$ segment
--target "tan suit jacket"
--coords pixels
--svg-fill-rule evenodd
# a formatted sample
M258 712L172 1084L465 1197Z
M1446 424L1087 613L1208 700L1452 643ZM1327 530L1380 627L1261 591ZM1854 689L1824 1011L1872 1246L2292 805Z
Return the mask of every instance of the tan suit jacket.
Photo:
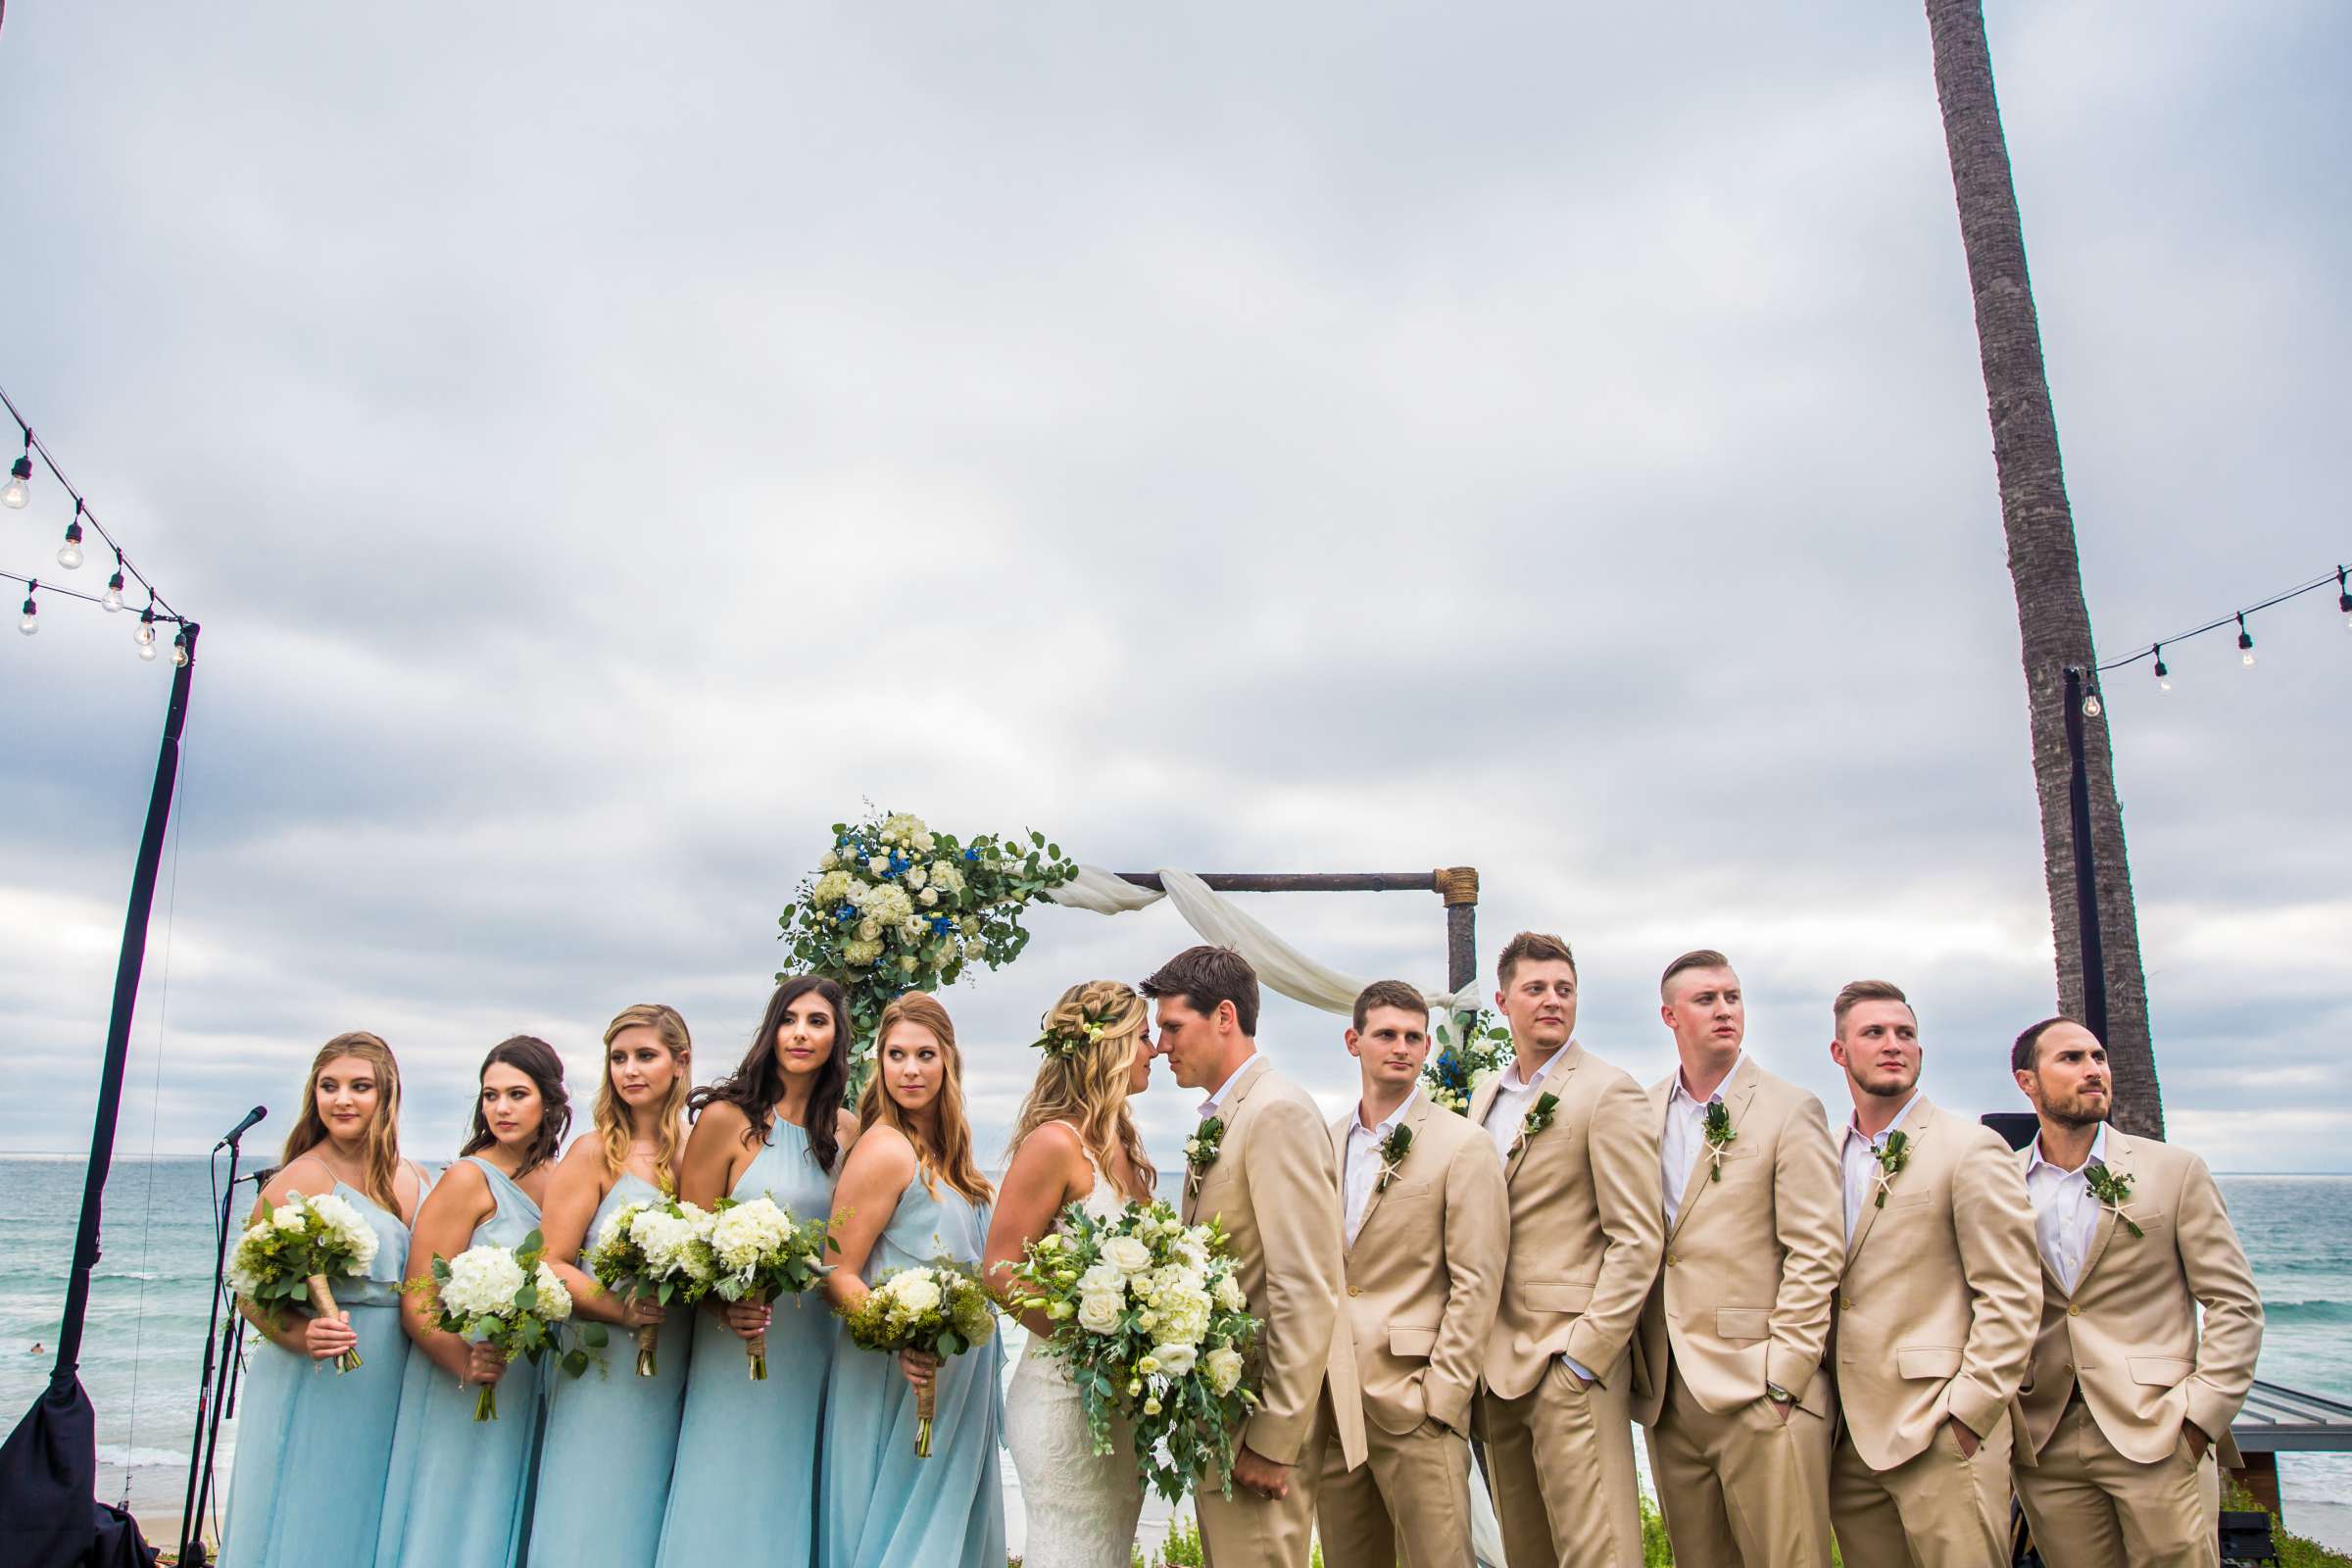
M1403 1436L1430 1418L1464 1435L1502 1287L1510 1225L1500 1164L1486 1133L1421 1095L1398 1125L1412 1129L1410 1144L1386 1191L1373 1187L1354 1242L1345 1250L1346 1309L1364 1409L1385 1431ZM1333 1152L1345 1180L1348 1141L1357 1114L1352 1109L1329 1127Z
M1701 1408L1720 1415L1766 1397L1768 1383L1784 1388L1824 1420L1831 1414L1829 1379L1818 1378L1844 1251L1841 1176L1820 1101L1743 1057L1721 1092L1736 1136L1723 1154L1720 1182L1710 1178L1710 1154L1702 1145L1675 1220L1666 1230L1664 1263L1641 1318L1635 1414L1643 1425L1654 1425L1665 1398L1669 1358ZM1653 1122L1661 1131L1676 1074L1649 1090Z
M1182 1215L1188 1224L1219 1216L1232 1245L1239 1281L1261 1327L1253 1360L1262 1403L1241 1435L1248 1447L1280 1464L1320 1463L1320 1455L1302 1452L1329 1379L1336 1428L1349 1466L1362 1462L1365 1441L1350 1331L1338 1305L1343 1288L1343 1223L1338 1172L1326 1124L1312 1098L1262 1059L1245 1068L1225 1095L1218 1112L1224 1127L1218 1159L1195 1182L1188 1173Z
M1887 1182L1883 1207L1868 1188L1847 1248L1834 1330L1838 1404L1857 1452L1873 1470L1889 1471L1926 1450L1949 1415L1985 1438L2004 1414L2023 1377L2040 1316L2041 1277L2033 1215L2020 1170L2005 1141L1985 1127L1943 1112L1921 1095L1902 1120L1908 1160Z
M1546 1073L1538 1092L1559 1097L1548 1128L1517 1143L1503 1167L1509 1201L1509 1255L1499 1306L1486 1351L1487 1384L1499 1397L1520 1398L1539 1387L1552 1359L1563 1352L1607 1383L1633 1339L1662 1255L1663 1230L1657 1121L1631 1076L1572 1042ZM1474 1094L1468 1121L1482 1132L1499 1081L1492 1077Z
M2135 1238L2112 1210L2103 1211L2072 1295L2044 1266L2044 1303L2020 1402L2024 1430L2018 1445L2022 1464L2047 1445L2078 1381L2090 1415L2115 1450L2135 1463L2152 1464L2174 1454L2184 1418L2223 1445L2250 1388L2263 1332L2263 1309L2248 1265L2213 1177L2199 1156L2171 1145L2126 1136L2111 1126L2106 1131L2106 1168L2132 1180L2125 1207L2143 1234ZM2034 1144L2013 1155L2021 1174L2031 1164Z

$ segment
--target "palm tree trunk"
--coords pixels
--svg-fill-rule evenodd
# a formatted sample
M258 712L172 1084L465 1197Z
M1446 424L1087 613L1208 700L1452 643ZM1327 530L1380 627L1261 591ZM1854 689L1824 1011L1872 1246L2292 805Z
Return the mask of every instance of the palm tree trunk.
M1991 73L1981 0L1926 0L1936 80L1977 321L2008 556L2018 609L2047 890L2056 948L2059 1010L2078 1019L2083 1012L2084 973L2074 873L2062 672L2069 663L2091 667L2095 658L2009 161ZM2148 1024L2146 992L2108 733L2103 717L2086 720L2085 740L2097 908L2103 939L2115 1123L2128 1133L2162 1138L2164 1117Z

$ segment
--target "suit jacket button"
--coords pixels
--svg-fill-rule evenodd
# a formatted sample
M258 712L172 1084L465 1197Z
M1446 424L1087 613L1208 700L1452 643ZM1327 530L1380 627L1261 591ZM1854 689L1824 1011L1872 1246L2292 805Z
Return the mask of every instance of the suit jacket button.
M2081 1315L2080 1305L2070 1304L2068 1308L2068 1315L2071 1317Z
M1348 1294L1351 1297L1359 1297L1362 1293L1360 1287L1352 1284L1348 1287Z
M1842 1310L1851 1311L1854 1307L1854 1303L1850 1298L1845 1298L1840 1300L1839 1305Z
M1666 1266L1674 1266L1680 1261L1677 1255L1669 1253L1665 1259Z

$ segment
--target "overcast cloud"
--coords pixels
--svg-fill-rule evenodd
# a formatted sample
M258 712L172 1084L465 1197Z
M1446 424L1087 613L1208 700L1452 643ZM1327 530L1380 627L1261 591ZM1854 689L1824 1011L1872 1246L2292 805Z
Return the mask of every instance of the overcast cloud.
M0 43L0 375L110 523L204 629L176 835L149 956L122 1149L198 1152L256 1100L282 1134L315 1046L354 1026L383 1032L405 1064L412 1153L453 1150L481 1052L520 1029L564 1050L585 1113L604 1020L645 999L685 1010L706 1077L738 1056L780 956L774 919L838 819L867 798L959 832L1035 826L1114 868L1482 870L1482 956L1523 925L1566 934L1583 959L1585 1043L1650 1079L1672 1061L1652 987L1674 952L1723 946L1750 986L1752 1051L1837 1103L1827 999L1857 975L1896 978L1920 1003L1934 1094L1959 1109L2013 1108L2004 1043L2054 997L2010 584L1925 22L1916 6L935 8L331 7L12 6ZM2344 560L2351 18L2331 4L1997 4L1989 19L2095 624L2110 658ZM2109 702L2172 1132L2228 1169L2346 1169L2348 635L2317 595L2259 617L2256 671L2219 635L2177 650L2169 697L2139 668L2116 675ZM135 661L125 619L59 601L0 656L1 1150L82 1148L168 668ZM1191 938L1164 907L1114 919L1046 908L1022 962L946 996L966 1037L984 1151L1001 1149L1039 1010L1072 980L1142 974ZM1259 916L1343 969L1442 979L1442 911L1429 895L1252 900ZM1334 1019L1275 1004L1263 1041L1336 1114L1353 1084ZM44 480L29 513L0 514L0 566L47 575L68 511ZM1144 1109L1163 1164L1193 1099L1162 1082Z

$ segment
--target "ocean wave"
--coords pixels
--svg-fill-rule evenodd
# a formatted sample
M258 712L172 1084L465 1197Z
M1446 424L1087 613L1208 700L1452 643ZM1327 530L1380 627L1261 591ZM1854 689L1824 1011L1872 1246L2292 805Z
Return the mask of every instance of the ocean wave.
M185 1449L167 1449L140 1446L126 1448L120 1445L100 1445L96 1450L100 1466L112 1468L137 1468L185 1467L189 1455Z
M2274 1324L2333 1324L2352 1323L2352 1301L2328 1299L2311 1300L2286 1300L2265 1299L2263 1305L2266 1322Z

